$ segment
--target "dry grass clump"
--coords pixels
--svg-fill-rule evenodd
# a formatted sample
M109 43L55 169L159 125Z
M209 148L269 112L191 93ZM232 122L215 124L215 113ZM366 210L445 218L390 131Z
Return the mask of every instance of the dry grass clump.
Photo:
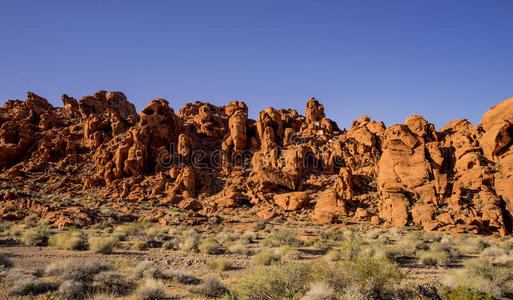
M281 261L282 258L279 252L275 251L274 249L264 248L252 257L252 262L256 264L261 266L270 265L271 263Z
M273 230L270 235L270 238L273 243L277 246L281 246L285 245L292 246L298 246L302 245L302 241L298 238L298 234L296 230L289 228L281 228L277 230Z
M212 276L208 276L199 287L192 289L191 288L191 292L196 293L205 297L209 297L214 298L220 297L228 293L229 290L226 287L217 277Z
M242 255L252 255L253 251L245 244L238 242L237 242L227 248L230 253Z
M62 282L59 287L57 291L57 295L62 298L65 299L75 299L79 298L85 294L87 289L84 283L83 283L79 281L71 280L67 280L63 282Z
M88 245L87 244L87 236L83 232L79 231L70 231L72 232L67 232L54 235L50 237L48 242L49 246L55 247L60 249L73 250L86 250Z
M147 300L154 300L167 299L167 296L165 292L165 288L164 284L160 281L155 280L150 278L145 280L137 289L135 292L136 299Z
M509 251L503 248L500 248L496 246L485 248L481 254L481 256L485 257L489 257L496 258L502 256L508 255L509 253Z
M168 277L179 283L188 285L201 283L200 282L200 280L196 277L183 271L179 270L174 270L169 273Z
M48 226L46 225L39 225L30 228L24 231L22 235L22 240L26 245L31 246L45 246L48 244L48 240L51 234L51 232Z
M180 250L187 251L197 251L199 243L201 236L196 230L192 229L190 229L183 234L183 239L180 241L179 246Z
M143 251L148 249L149 247L149 243L145 241L136 241L132 244L131 249L134 250Z
M253 243L257 241L258 237L258 234L255 232L246 232L239 238L239 242L245 244Z
M4 275L4 280L7 284L8 288L7 293L13 296L17 296L36 295L47 292L50 288L50 284L47 282L38 278L32 274L20 269L9 269Z
M83 260L70 260L66 261L59 261L49 264L46 268L44 273L48 276L57 276L63 279L68 280L73 280L83 282L92 282L95 275L101 272L109 269L109 266L102 262L97 260L81 261Z
M275 264L268 268L263 267L259 268L255 271L239 280L234 288L233 293L236 299L247 300L298 299L308 291L308 283L310 278L311 266L304 264L282 263L280 264Z
M449 257L448 256L445 252L439 251L427 250L429 251L424 251L419 253L419 258L418 258L420 263L426 266L446 266L450 261Z
M365 234L365 238L374 240L379 238L385 231L380 229L375 229L373 230L369 231Z
M302 300L334 300L336 299L335 290L328 284L324 282L314 282L310 284L310 287L308 291L301 299Z
M142 262L141 262L136 266L134 270L134 274L135 278L146 278L161 279L166 278L166 277L161 271L155 263L150 261L144 261Z
M511 286L513 278L513 273L511 270L511 266L502 266L493 264L490 259L480 258L481 259L472 260L466 263L464 269L449 271L442 281L442 284L452 289L460 288L464 288L469 290L476 291L492 296L496 298L501 298L512 293Z
M490 243L483 238L469 235L461 237L461 238L458 243L458 249L463 253L469 255L480 254L484 250L490 247Z
M95 253L109 254L113 253L114 248L118 245L119 241L117 238L113 237L90 237L89 240L89 246L91 250Z
M116 272L106 271L108 272L102 272L98 274L94 277L93 288L94 290L112 294L128 294L132 289L133 283L125 274Z
M233 265L231 261L225 258L219 257L220 258L216 258L208 262L207 265L210 269L218 270L219 271L223 271L231 269Z
M446 253L450 259L454 259L460 256L461 254L457 247L457 246L452 237L448 236L444 236L439 243L434 243L431 245L431 249L435 251L441 251Z
M198 247L201 253L208 254L220 254L224 252L224 248L223 247L215 238L211 237L210 237L201 241L201 242Z

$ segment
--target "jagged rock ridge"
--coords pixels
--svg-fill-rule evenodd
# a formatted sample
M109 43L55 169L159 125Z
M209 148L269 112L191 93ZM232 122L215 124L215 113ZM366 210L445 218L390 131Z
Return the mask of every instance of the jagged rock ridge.
M206 216L242 208L262 218L282 218L330 223L343 222L368 222L398 226L418 226L430 231L489 233L505 234L511 231L513 207L513 98L503 101L485 113L479 126L464 120L453 121L438 130L421 116L412 115L403 123L388 127L365 116L355 120L349 130L340 130L334 122L326 118L323 106L314 97L307 102L304 117L295 110L268 108L260 112L257 120L249 119L247 104L236 100L222 107L200 102L187 104L176 114L167 101L159 98L152 101L139 114L123 93L101 91L79 100L63 95L63 107L53 107L46 99L29 92L25 101L7 101L0 110L0 218L17 221L29 216L46 220L59 226L99 222L107 218L122 221L129 218L133 209L148 210L152 220L166 223L175 206L191 211L186 222L197 223L206 221ZM54 201L55 197L69 201Z

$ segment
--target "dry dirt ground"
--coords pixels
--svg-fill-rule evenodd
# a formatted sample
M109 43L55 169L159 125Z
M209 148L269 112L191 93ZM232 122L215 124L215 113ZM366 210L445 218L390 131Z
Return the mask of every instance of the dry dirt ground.
M196 251L170 250L162 248L150 248L146 250L131 250L134 240L123 241L111 254L103 254L95 253L90 250L81 251L69 250L62 250L47 246L43 247L25 246L20 237L5 232L0 235L0 252L4 253L12 262L14 266L34 273L41 272L50 264L60 261L72 260L86 262L97 260L103 261L113 265L118 269L130 276L134 268L138 263L146 261L154 262L163 273L174 271L182 271L201 279L209 274L213 274L220 278L228 287L239 279L258 268L251 255L244 255L227 253L215 255L200 253ZM474 255L462 255L446 266L442 267L423 266L416 257L398 257L396 261L405 276L405 281L437 284L450 268L461 268L465 261L474 257ZM387 240L383 245L389 245L399 244L405 234L412 233L411 229L407 231L394 230L390 231L370 228L364 229L358 228L357 233L361 240L373 243L378 243L378 239L369 237L369 231L378 231L383 236L389 236ZM293 248L298 252L290 261L299 263L324 259L326 251L320 250L314 246L298 246ZM335 227L331 227L310 224L310 226L299 226L294 228L301 240L306 241L310 239L321 239L322 232L329 231L333 232ZM190 297L199 298L191 292L191 285L186 285L171 281L166 281L166 292L170 299L186 299ZM267 224L266 229L258 232L258 238L245 246L254 253L264 248L273 247L266 244L268 234L276 228L290 227L283 224ZM232 267L227 270L218 270L210 268L208 263L221 257L231 262ZM227 231L232 234L234 239L240 238L245 231L256 231L250 223L243 226L234 226ZM210 229L198 228L202 236L217 236L220 229ZM5 283L0 283L0 298L12 298L6 293ZM48 294L35 296L36 299L55 299ZM89 236L98 234L98 230L89 229L85 230ZM339 227L340 231L350 231L346 228ZM120 299L134 299L132 295ZM27 296L19 299L34 299ZM489 237L490 242L497 238ZM191 230L183 227L182 230Z

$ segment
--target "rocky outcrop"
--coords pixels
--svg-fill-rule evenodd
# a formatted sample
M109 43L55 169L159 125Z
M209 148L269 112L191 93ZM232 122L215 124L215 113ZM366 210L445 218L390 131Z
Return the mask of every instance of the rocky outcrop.
M422 226L425 230L504 234L511 232L513 208L513 98L500 103L485 113L480 124L474 126L465 120L456 120L438 130L421 116L411 116L403 123L388 127L365 116L355 120L349 130L340 130L336 123L326 118L324 106L314 97L307 101L304 116L291 109L267 108L259 113L257 120L248 119L248 107L242 101L233 101L224 107L201 102L189 103L175 114L168 101L158 98L150 102L139 114L123 93L101 91L78 100L62 95L63 108L54 107L46 99L29 92L25 101L8 100L0 110L0 218L16 221L28 217L39 218L60 226L92 223L108 219L123 221L145 217L163 224L178 223L197 224L222 211L223 218L245 214L265 218L310 219L324 224L348 221L388 226ZM176 210L188 211L181 220L176 220Z

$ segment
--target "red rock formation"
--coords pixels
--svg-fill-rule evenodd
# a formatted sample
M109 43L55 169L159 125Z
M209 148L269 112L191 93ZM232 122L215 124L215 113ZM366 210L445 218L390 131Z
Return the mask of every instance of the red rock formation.
M189 103L176 114L165 99L154 99L137 115L134 107L121 92L100 91L79 101L66 95L62 96L63 108L54 107L43 98L29 92L25 101L13 100L6 102L0 110L0 216L11 221L34 216L62 226L78 223L86 224L110 218L132 220L142 215L162 224L177 222L196 224L208 219L201 214L243 208L261 218L310 218L318 222L331 223L350 219L355 222L385 223L394 226L419 225L428 230L505 234L511 231L513 207L513 97L488 110L478 126L463 120L452 121L438 131L421 116L410 116L404 123L388 127L365 116L354 121L350 129L341 131L334 122L326 118L323 106L314 97L307 102L304 117L294 110L268 108L260 112L257 121L248 118L248 107L242 102L234 101L223 107L201 102ZM178 221L171 218L174 207L194 211ZM150 213L141 208L149 201L153 204ZM105 205L117 212L110 214Z

